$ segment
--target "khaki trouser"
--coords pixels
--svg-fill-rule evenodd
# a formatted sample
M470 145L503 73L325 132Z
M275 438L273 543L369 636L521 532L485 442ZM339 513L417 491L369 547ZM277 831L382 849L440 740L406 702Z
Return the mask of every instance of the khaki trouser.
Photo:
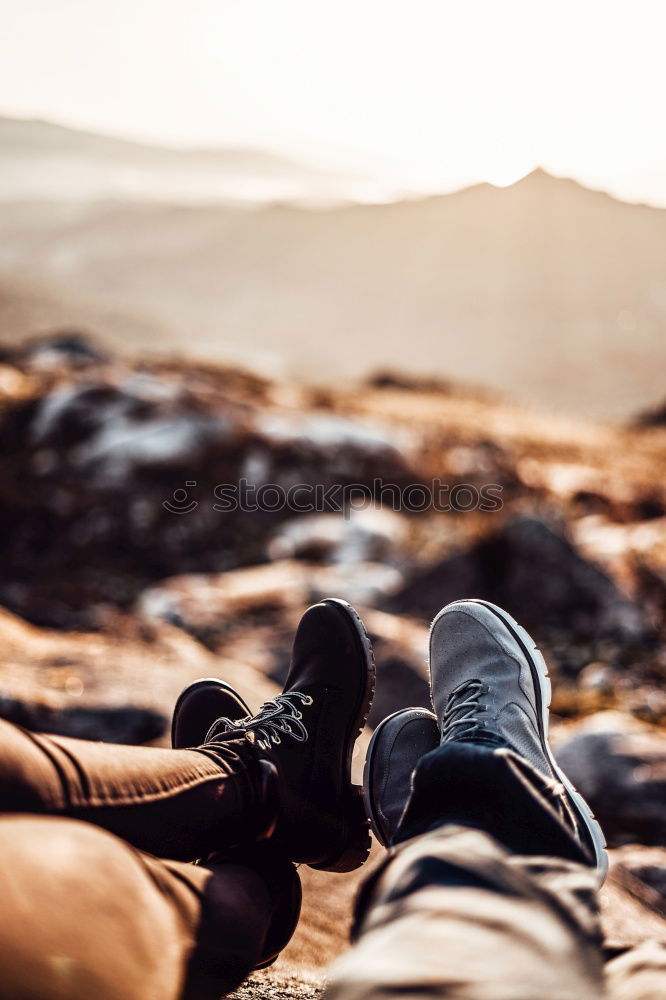
M666 995L666 947L649 943L603 965L596 902L598 877L592 869L573 861L509 853L485 832L448 824L407 841L391 852L367 881L358 900L353 948L334 965L326 1000L450 1000L598 1000L609 995L616 1000L662 1000Z

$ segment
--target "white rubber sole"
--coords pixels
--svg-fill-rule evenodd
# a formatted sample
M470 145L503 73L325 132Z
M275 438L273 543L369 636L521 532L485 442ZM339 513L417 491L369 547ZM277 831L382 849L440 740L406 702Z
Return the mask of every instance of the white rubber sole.
M531 668L532 674L539 696L542 724L541 740L543 748L552 769L565 788L580 820L587 830L594 849L595 864L603 880L607 877L609 862L604 834L590 807L557 763L548 742L549 720L549 711L551 699L551 684L546 663L542 654L531 636L514 618L501 608L488 601L477 599L470 599L451 603L441 610L432 622L431 630L442 615L455 604L476 604L487 608L505 625L522 650Z

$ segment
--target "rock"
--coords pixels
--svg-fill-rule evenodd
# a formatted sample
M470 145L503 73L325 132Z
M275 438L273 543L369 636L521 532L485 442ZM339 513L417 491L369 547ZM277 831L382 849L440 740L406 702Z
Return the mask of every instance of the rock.
M66 627L92 627L97 604L110 603L127 609L152 580L193 572L213 573L263 560L269 535L294 512L287 491L293 486L307 489L321 511L336 509L330 491L338 491L337 502L344 506L344 488L357 483L371 496L379 480L411 481L410 464L386 431L335 415L281 410L266 404L266 389L223 369L186 370L166 366L130 371L112 363L91 368L73 368L44 375L28 397L21 393L0 411L0 514L5 530L0 547L3 568L0 601L37 623ZM279 490L278 503L261 493ZM383 530L376 528L373 533L377 547Z
M630 424L637 429L645 429L658 428L666 426L666 399L662 403L639 414L635 418Z
M642 598L646 595L650 600L652 588L651 574L656 577L666 571L666 517L657 517L641 521L625 523L615 523L600 515L590 515L577 519L572 528L573 540L583 555L599 564L617 580L621 580Z
M169 578L143 591L136 605L136 612L144 618L164 620L185 630L207 644L214 643L244 619L270 616L274 621L276 612L303 608L326 597L338 596L354 604L371 606L386 599L387 595L402 584L402 576L398 571L385 565L372 563L344 564L330 566L310 565L292 560L281 560L276 562L215 574L193 574Z
M242 616L306 606L310 597L305 568L300 564L288 560L217 574L193 574L167 579L146 590L138 600L137 611L142 617L162 619L181 628L205 642L228 631Z
M583 557L566 535L559 528L535 518L513 518L496 531L469 548L412 577L404 589L388 600L386 610L398 613L412 613L431 619L447 602L469 596L484 598L505 608L537 636L565 634L569 641L587 643L608 639L624 645L628 656L631 647L656 643L656 636L639 605L625 595L604 571Z
M618 524L598 515L591 515L577 520L573 532L576 543L590 552L600 559L610 559L630 553L639 554L649 552L656 546L663 547L666 540L666 516L638 522Z
M86 477L85 484L110 489L122 485L130 475L144 468L179 465L200 460L210 448L223 445L235 427L230 416L200 414L190 409L176 384L146 376L131 376L118 385L101 382L75 382L59 387L40 401L30 421L29 442L35 449L60 451L71 474Z
M42 396L6 411L0 420L0 511L6 530L0 550L5 570L0 587L0 600L38 623L88 628L93 622L90 607L104 601L126 607L151 578L170 575L174 569L221 568L235 548L234 561L244 558L234 527L213 510L212 503L200 503L193 487L189 491L194 504L184 516L162 505L171 500L175 486L186 485L202 466L209 476L199 485L213 493L215 460L223 456L217 472L223 476L224 456L238 448L245 430L233 407L221 407L217 413L199 412L194 402L174 380L137 375L118 380L84 378L60 383Z
M7 716L19 723L86 738L135 741L158 738L182 688L201 676L220 676L239 689L256 708L278 689L244 661L213 654L181 630L160 621L147 621L112 612L102 631L87 633L44 629L28 624L0 607L0 689Z
M428 630L421 625L377 611L364 610L363 618L373 646L377 671L377 681L374 699L367 724L374 728L387 716L405 707L423 707L432 709L428 663Z
M443 378L423 375L415 375L397 371L381 370L367 376L366 383L370 389L393 389L410 392L424 392L448 395L458 388L456 384Z
M650 909L666 918L666 849L657 847L646 847L635 843L611 852L611 875L618 882L632 895Z
M32 377L13 365L0 362L0 402L4 406L18 403L30 398L34 395L38 385Z
M637 893L629 888L626 878L620 874L613 857L615 852L610 851L610 874L598 897L601 911L601 928L604 941L604 954L607 960L646 943L666 940L666 921L661 913L646 902L642 890ZM652 998L660 994L649 990L644 996ZM622 995L613 990L608 995L615 997ZM634 999L637 995L632 991L629 995Z
M318 601L326 597L339 597L354 605L372 608L384 604L389 597L403 586L404 580L402 573L396 568L379 563L367 562L343 563L330 566L309 566L306 577L310 601Z
M610 846L636 841L646 845L666 845L666 736L661 732L620 713L608 712L599 714L565 728L567 736L557 749L557 760L577 788L589 803L603 828Z
M2 349L0 356L20 365L46 371L63 367L81 368L106 362L110 359L94 342L90 334L74 329L61 329L26 340L16 347Z
M256 974L245 981L239 988L229 995L232 1000L316 1000L324 994L324 981L316 983L294 974L286 975L284 971L277 971L269 970L263 974Z
M393 474L399 478L404 477L405 468L403 455L386 430L380 427L358 422L339 415L319 412L305 413L282 413L269 411L257 413L256 427L263 440L271 444L274 449L286 448L320 452L325 451L330 459L343 458L346 472L354 458L363 463L380 460L386 475Z
M271 559L295 558L304 560L343 563L384 561L396 557L407 533L404 519L395 512L372 507L365 510L352 510L347 518L340 514L316 514L295 518L285 522L275 533L268 544L268 554Z
M621 525L625 523L640 522L662 517L666 512L666 496L662 483L657 480L652 482L636 481L618 475L613 467L601 467L596 463L545 461L527 457L517 463L517 474L526 487L546 494L550 501L559 505L566 504L576 516L575 528L581 527L580 522L596 516L600 524Z
M57 708L44 704L0 696L0 717L34 731L83 739L121 744L141 744L158 739L166 730L168 722L166 716L153 710L132 705L107 707L77 706L66 708Z

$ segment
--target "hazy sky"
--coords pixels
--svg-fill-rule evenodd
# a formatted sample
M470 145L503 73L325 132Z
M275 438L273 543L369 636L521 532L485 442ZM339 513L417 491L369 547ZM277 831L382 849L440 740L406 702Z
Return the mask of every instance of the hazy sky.
M360 168L408 187L446 190L481 180L505 184L538 165L628 198L666 205L666 0L316 0L0 0L0 112L16 115L46 117L69 124L173 144L254 144L327 164Z

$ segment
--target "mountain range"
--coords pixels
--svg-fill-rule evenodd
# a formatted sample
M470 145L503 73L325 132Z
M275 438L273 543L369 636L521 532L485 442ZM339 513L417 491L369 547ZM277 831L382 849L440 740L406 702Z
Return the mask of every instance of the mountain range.
M0 336L12 338L51 324L92 326L125 349L176 351L240 361L276 373L289 373L316 380L345 379L378 368L463 380L497 388L530 403L600 417L624 418L661 398L666 360L666 210L628 204L538 170L507 189L481 185L451 194L379 204L302 204L279 196L283 179L315 176L301 165L249 151L185 152L146 147L42 123L20 123L0 121L0 177L6 179L21 161L24 175L42 178L43 190L20 191L3 182L0 216ZM217 177L277 179L275 200L244 197L195 203L168 197L69 197L61 172L49 173L55 157L81 177L101 167L112 176L141 160L155 176L171 176L176 162Z

